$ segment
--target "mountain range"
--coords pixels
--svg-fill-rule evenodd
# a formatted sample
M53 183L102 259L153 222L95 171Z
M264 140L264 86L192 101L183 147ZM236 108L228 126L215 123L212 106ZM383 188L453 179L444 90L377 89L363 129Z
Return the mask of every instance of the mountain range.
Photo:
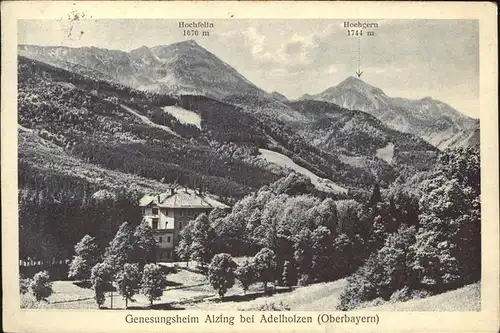
M479 122L463 115L444 103L428 98L416 101L388 97L379 89L352 77L318 95L307 95L293 102L278 92L269 93L253 84L233 68L191 40L163 46L143 47L127 52L91 47L74 48L54 46L19 45L19 92L18 96L20 133L27 150L20 149L21 162L40 173L48 172L42 156L61 156L58 152L47 153L48 147L56 146L71 157L71 163L53 163L67 166L79 161L85 165L95 165L104 170L123 173L155 180L182 184L193 187L203 183L214 193L224 197L239 197L286 174L288 166L272 164L258 152L270 150L282 155L278 160L294 162L296 171L304 168L315 178L334 183L324 188L365 189L376 183L387 186L404 170L427 170L432 167L439 148L479 144ZM56 168L49 172L81 177L72 173L74 165L63 170Z
M123 84L139 90L150 91L161 94L201 95L233 104L254 113L267 114L287 123L306 123L310 120L305 118L288 104L288 98L277 92L267 93L252 83L230 66L192 40L166 45L150 47L143 46L129 52L91 47L74 48L64 47L49 47L30 45L20 45L18 49L20 55L37 60L96 79ZM467 117L443 102L427 97L416 100L389 97L382 90L354 77L349 77L337 85L315 95L303 95L299 100L312 99L333 103L347 109L363 111L371 114L393 129L417 135L440 149L479 145L479 120Z
M459 112L444 102L427 97L415 100L389 97L380 89L370 85L356 77L349 77L336 86L327 89L316 95L304 95L299 99L303 100L308 99L324 101L336 104L344 108L368 112L384 122L388 126L399 131L411 133L419 136L440 149L461 146L479 146L479 120L468 117Z

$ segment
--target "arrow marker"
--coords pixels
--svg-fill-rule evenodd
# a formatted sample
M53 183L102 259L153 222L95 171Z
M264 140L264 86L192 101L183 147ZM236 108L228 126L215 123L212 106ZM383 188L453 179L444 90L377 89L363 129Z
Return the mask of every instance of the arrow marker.
M358 56L358 68L356 72L356 73L359 79L363 73L360 69L361 56L360 55L360 36L358 36L358 48L357 52Z

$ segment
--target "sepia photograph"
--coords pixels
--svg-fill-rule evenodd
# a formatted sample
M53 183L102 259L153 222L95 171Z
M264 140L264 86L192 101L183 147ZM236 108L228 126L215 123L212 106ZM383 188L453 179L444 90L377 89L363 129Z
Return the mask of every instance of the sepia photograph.
M19 311L68 310L95 313L123 310L123 324L206 324L232 326L238 323L275 323L320 325L324 323L377 324L384 312L480 313L484 308L484 260L484 222L482 178L485 111L481 108L480 19L428 18L314 18L247 18L228 15L224 18L100 18L76 7L57 18L18 18L15 66L17 85L15 99L17 170L17 228L18 281ZM363 311L367 316L350 315L350 311ZM225 311L241 311L239 316L226 315ZM193 311L214 311L194 317Z

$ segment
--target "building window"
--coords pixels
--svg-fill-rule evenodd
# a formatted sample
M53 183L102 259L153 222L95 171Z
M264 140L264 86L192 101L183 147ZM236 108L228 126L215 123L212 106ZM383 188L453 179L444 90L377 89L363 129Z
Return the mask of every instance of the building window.
M170 243L171 241L171 237L169 236L167 236L167 243Z
M145 215L146 211L147 210L143 207L142 206L141 211L142 215Z
M152 229L158 229L158 218L153 218L152 221Z
M180 216L184 216L184 210L182 209L180 209Z
M167 253L167 258L170 259L171 259L172 253L173 252L169 251Z
M158 215L158 208L152 208L152 214L154 215Z
M159 239L159 243L162 243L163 241L162 237L160 235Z
M180 220L179 225L179 229L182 229L182 223Z

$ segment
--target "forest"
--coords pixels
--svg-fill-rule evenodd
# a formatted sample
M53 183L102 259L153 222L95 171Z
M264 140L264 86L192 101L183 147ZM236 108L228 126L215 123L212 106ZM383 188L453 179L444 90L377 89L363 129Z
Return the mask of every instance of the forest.
M458 149L443 152L439 157L439 162L433 169L400 181L386 191L375 185L371 196L366 201L321 199L311 194L306 180L292 174L285 179L264 187L237 202L229 214L215 210L208 216L201 216L185 228L177 251L180 258L208 264L216 253L226 253L231 256L258 256L265 252L273 263L268 281L276 281L280 284L304 285L347 277L348 284L341 296L339 310L355 309L361 302L417 299L459 287L479 280L481 275L480 168L478 151L473 149Z

